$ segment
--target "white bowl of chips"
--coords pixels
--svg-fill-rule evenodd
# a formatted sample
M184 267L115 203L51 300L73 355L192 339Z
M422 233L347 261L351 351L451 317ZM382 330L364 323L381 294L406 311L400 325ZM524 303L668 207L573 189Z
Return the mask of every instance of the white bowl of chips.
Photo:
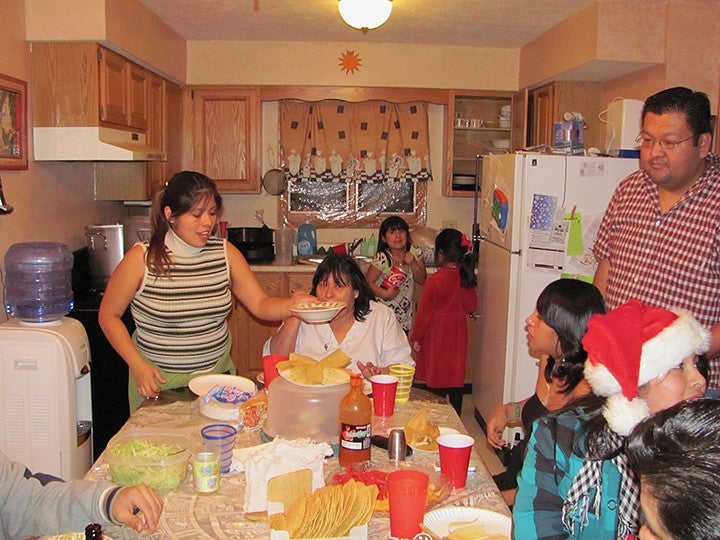
M290 310L293 314L304 322L313 324L329 322L347 305L343 302L326 301L318 303L301 303L293 305Z

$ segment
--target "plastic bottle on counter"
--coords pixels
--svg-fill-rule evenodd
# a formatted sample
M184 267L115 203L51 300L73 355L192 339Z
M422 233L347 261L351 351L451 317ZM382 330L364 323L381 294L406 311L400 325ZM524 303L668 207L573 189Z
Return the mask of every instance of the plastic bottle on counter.
M377 249L377 242L373 233L366 241L366 245L365 249L367 253L367 256L372 258L376 255Z
M370 460L371 452L372 418L372 405L370 400L363 392L363 381L359 372L351 375L350 390L343 398L340 403L340 411L339 416L340 420L339 463L342 468L358 463Z
M275 246L276 250L275 257L275 263L282 265L291 265L293 261L293 248L295 233L291 227L283 226L275 230Z
M308 222L305 222L299 227L297 235L297 255L314 255L317 251L317 234L315 226Z

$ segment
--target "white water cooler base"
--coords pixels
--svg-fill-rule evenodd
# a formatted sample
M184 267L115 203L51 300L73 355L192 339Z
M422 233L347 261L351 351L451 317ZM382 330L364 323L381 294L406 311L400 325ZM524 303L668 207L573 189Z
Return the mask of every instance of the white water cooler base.
M87 336L83 327L77 320L65 318L47 323L30 323L13 319L0 325L0 424L0 449L12 460L22 463L34 473L46 473L65 479L82 478L92 465L92 418L89 363L90 354Z

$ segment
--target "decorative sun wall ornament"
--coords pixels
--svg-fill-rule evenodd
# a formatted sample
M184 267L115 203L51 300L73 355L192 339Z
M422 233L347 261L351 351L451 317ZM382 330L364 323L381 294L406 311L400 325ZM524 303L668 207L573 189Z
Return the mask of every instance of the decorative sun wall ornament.
M350 50L346 50L339 58L340 61L339 66L341 66L341 70L348 74L354 73L355 71L359 71L361 64L361 58L359 57L359 53Z

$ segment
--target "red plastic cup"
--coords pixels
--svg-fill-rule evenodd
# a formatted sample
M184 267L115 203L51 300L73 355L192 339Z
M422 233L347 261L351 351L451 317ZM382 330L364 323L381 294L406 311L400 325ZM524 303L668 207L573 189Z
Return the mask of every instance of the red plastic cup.
M441 472L450 478L455 488L463 488L466 484L469 462L471 453L474 443L474 439L467 435L456 433L440 435L437 439L439 453Z
M393 266L390 270L385 276L380 286L382 288L386 289L399 288L405 279L407 275L407 273L397 266Z
M336 245L331 248L334 253L340 255L346 255L347 253L347 244L343 243L343 244Z
M381 417L391 417L394 413L394 409L395 399L398 382L398 378L393 375L380 374L370 378L372 389L373 406L375 415Z
M288 360L288 356L280 354L269 354L262 357L262 364L265 388L269 388L270 383L279 375L278 369L276 367L279 362Z
M412 538L421 531L420 525L424 517L429 479L428 475L420 471L409 469L392 471L388 476L389 509L390 517L390 532L392 537L399 538Z

